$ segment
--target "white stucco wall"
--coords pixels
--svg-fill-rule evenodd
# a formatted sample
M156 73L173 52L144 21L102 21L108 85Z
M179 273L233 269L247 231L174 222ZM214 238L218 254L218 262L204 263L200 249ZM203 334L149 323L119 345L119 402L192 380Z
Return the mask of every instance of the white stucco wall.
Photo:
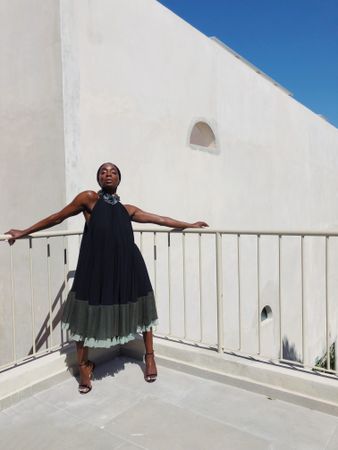
M62 207L65 202L65 191L61 60L59 3L53 0L1 0L0 5L0 89L1 93L0 110L0 145L1 153L0 176L2 196L2 213L0 217L0 229L2 234L10 228L25 228ZM15 311L17 357L26 356L32 345L28 242L17 242L14 248L15 284ZM9 270L10 265L8 244L0 242L0 338L2 343L0 351L1 363L11 360L12 355L12 309L11 304ZM33 261L34 269L36 330L39 331L48 312L48 303L46 299L46 247L33 242L35 250ZM60 286L58 278L52 285L52 294L54 298ZM58 255L59 249L52 251L53 257ZM60 270L55 268L56 279Z
M73 145L66 148L67 157L79 158L80 163L74 169L74 178L82 180L75 188L71 186L73 175L67 182L67 194L70 199L80 188L95 185L95 168L104 160L113 160L122 167L123 179L121 194L126 202L134 202L151 210L173 214L192 220L202 216L214 227L239 228L335 229L338 222L338 213L331 203L335 199L338 138L338 130L297 102L227 51L153 0L78 1L62 1L64 33L68 34L67 25L71 28L73 59L70 66L64 61L65 90L78 99L75 114L77 132L73 134ZM198 118L204 118L213 124L220 146L220 153L216 155L191 150L187 144L190 125ZM78 72L74 84L74 66Z

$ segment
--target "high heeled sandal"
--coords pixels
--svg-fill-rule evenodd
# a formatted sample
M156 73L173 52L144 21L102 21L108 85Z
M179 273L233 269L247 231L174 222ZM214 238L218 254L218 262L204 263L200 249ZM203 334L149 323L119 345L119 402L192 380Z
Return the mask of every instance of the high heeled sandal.
M146 366L145 371L144 378L146 382L150 383L154 382L157 378L157 370L155 369L156 371L152 373L147 373L147 366ZM144 356L144 361L146 365L146 358L148 356L154 356L154 352L153 351L151 352L146 352ZM154 362L155 364L155 361Z
M89 374L89 378L91 381L95 366L96 368L95 363L89 360L87 360L87 361L80 364L79 363L79 367L90 367L91 369L90 373ZM78 392L83 395L88 393L92 390L92 386L88 384L79 384L78 388Z

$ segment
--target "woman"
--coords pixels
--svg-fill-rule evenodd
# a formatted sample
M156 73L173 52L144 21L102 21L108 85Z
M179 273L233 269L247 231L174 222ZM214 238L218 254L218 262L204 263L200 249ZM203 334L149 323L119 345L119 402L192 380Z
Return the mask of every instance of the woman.
M63 310L62 326L69 331L71 338L76 341L77 357L80 373L79 393L86 394L92 390L91 379L95 364L88 360L88 347L108 347L118 344L122 344L134 338L137 332L142 332L145 346L145 381L150 382L156 381L157 371L154 357L152 327L158 322L154 295L145 264L140 252L134 242L131 221L142 223L151 223L179 229L189 228L200 228L208 225L204 222L188 223L145 212L133 205L122 205L116 191L121 179L121 173L117 166L111 163L103 163L97 171L97 181L101 188L99 192L85 191L76 196L72 202L60 211L44 219L24 230L9 230L6 234L13 236L9 240L10 246L18 239L30 234L59 224L69 217L83 212L86 221L74 281Z

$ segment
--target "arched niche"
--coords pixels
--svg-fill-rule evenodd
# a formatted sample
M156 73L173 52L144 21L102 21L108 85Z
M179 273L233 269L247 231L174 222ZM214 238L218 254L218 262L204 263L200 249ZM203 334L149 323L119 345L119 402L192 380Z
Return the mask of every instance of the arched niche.
M192 148L209 151L213 153L217 151L217 144L216 137L214 132L209 124L205 122L200 120L198 121L192 126L189 139L189 143Z

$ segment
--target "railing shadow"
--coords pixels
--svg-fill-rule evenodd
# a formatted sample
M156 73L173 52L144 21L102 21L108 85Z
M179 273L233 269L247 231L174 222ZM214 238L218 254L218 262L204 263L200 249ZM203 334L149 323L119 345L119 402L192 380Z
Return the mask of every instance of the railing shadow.
M302 359L298 352L297 352L295 344L289 342L288 338L284 336L282 343L282 359L293 361L300 363L302 362Z
M63 308L62 301L66 287L64 280L52 303L51 307L52 313L58 308L57 312L50 325L50 312L48 313L41 326L40 329L35 338L35 351L33 344L28 353L28 356L38 352L46 345L47 347L48 340L51 336L51 332L56 329L57 325L59 325L61 321L62 313ZM72 270L67 272L67 283L72 278L74 278L75 271ZM61 346L65 345L69 341L66 339L64 339L64 334L61 330Z

